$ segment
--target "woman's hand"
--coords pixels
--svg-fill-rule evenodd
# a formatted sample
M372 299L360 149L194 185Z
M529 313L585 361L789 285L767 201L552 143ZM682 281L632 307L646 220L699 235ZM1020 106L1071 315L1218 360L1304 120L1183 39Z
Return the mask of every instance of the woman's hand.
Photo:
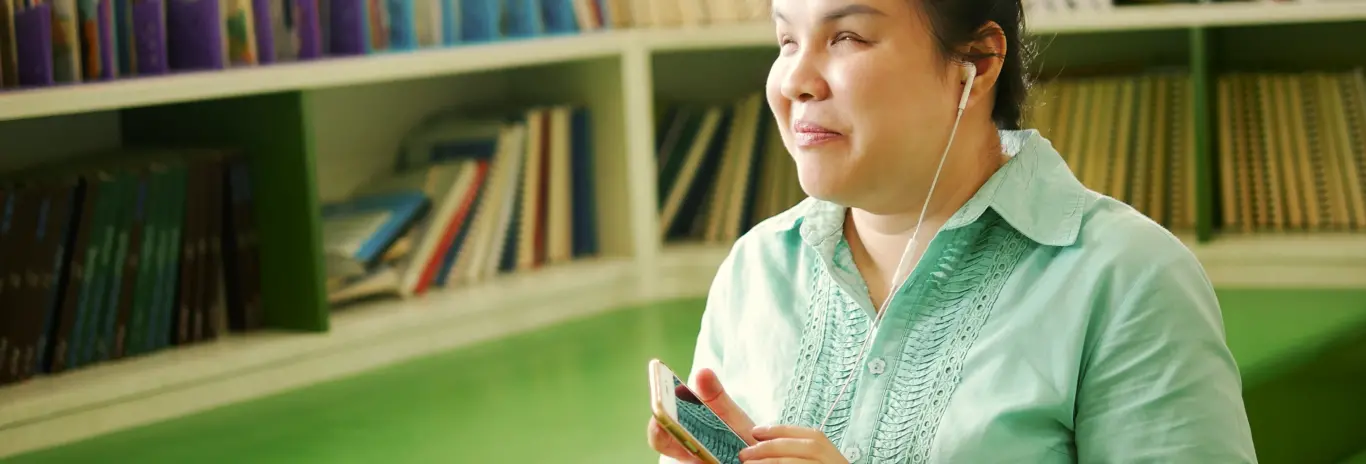
M746 464L847 464L848 461L822 431L812 429L792 426L779 425L770 427L758 427L753 430L753 437L759 442L743 450L740 454L741 461Z
M754 427L754 423L748 416L731 398L725 391L715 373L709 369L699 369L694 379L692 388L702 402L716 412L719 417L741 436L749 446L757 442L750 432ZM648 438L650 446L662 455L684 463L692 464L702 462L690 453L651 416L648 426Z

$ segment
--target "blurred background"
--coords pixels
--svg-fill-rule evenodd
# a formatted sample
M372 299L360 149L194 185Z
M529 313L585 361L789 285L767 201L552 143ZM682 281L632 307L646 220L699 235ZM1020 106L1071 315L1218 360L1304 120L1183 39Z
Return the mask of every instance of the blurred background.
M656 357L686 373L707 287L732 242L754 224L797 203L803 195L760 92L777 47L763 0L0 0L0 462L520 462L605 463L654 462L643 433L649 412L645 362ZM1025 124L1046 134L1087 186L1131 204L1181 237L1200 259L1217 288L1261 460L1268 463L1366 463L1366 71L1366 1L1214 2L1024 0L1036 79Z

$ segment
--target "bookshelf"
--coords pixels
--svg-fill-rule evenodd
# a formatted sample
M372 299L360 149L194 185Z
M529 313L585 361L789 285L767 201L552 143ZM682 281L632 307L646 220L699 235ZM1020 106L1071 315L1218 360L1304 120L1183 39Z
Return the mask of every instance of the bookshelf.
M248 155L260 198L254 212L259 224L266 329L0 387L0 458L359 372L365 369L641 302L704 294L730 243L678 243L659 238L656 118L667 105L689 102L725 103L760 90L774 49L769 24L745 22L685 28L625 29L500 42L0 92L0 172L32 164L58 162L81 153L143 143L211 144L238 147ZM436 110L567 102L591 109L599 254L595 257L433 292L414 299L383 299L334 308L327 305L320 206L342 197L388 166L406 131ZM1213 94L1218 76L1237 71L1320 69L1340 71L1366 65L1366 54L1342 41L1366 33L1366 3L1248 3L1121 6L1112 10L1030 16L1028 26L1044 49L1037 61L1043 76L1083 73L1139 62L1184 69L1192 82L1196 224L1180 233L1220 288L1366 289L1366 232L1224 233L1218 221L1218 137Z
M0 121L269 93L310 90L566 62L635 53L655 54L686 50L765 48L772 47L772 32L770 24L745 22L686 28L605 30L581 34L351 57L331 57L320 60L117 80L6 93L0 109ZM1308 3L1244 2L1127 6L1110 11L1058 13L1027 17L1028 29L1037 36L1134 31L1150 31L1278 25L1322 25L1366 20L1366 6L1355 1Z

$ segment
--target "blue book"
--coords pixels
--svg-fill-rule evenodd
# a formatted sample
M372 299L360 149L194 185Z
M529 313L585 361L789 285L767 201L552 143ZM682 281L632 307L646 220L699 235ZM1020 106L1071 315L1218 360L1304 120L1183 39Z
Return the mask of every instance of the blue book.
M417 27L414 0L384 0L388 15L389 23L389 49L397 51L408 51L418 48Z
M501 21L503 14L502 2L498 0L460 0L461 39L465 42L488 42L502 38Z
M573 4L574 0L540 0L542 8L542 13L545 33L551 35L576 34L579 30Z
M439 25L441 28L441 36L444 45L455 45L461 43L463 38L462 29L462 21L463 13L461 5L463 0L437 0L439 4L441 22Z
M503 18L503 29L507 37L514 38L527 38L540 36L544 34L544 23L542 19L541 0L505 0L506 9Z
M590 109L579 107L574 109L571 119L571 161L573 198L572 213L572 245L574 257L595 256L599 250L595 190L594 186L596 182L593 175L593 163L594 143L592 139L592 125Z
M419 190L405 190L389 193L367 195L345 201L324 205L322 209L324 247L329 275L356 275L365 273L375 265L394 242L406 233L413 223L424 215L430 206L430 200L425 193Z

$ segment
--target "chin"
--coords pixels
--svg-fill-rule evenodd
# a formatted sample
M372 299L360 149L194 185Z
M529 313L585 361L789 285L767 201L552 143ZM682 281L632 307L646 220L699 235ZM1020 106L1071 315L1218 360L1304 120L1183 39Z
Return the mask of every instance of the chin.
M842 200L848 197L850 192L849 183L844 176L835 174L844 171L832 166L814 166L818 163L806 163L798 161L798 179L804 193L810 197L839 204L845 204Z

